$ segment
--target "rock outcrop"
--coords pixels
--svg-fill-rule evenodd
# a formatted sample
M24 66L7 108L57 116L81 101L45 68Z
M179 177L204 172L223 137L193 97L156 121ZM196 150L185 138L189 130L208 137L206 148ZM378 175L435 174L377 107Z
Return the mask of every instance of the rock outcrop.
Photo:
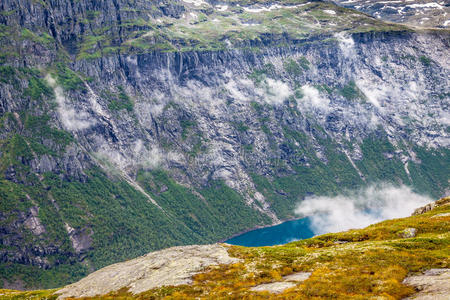
M405 279L402 283L409 285L414 286L419 292L405 299L406 300L448 300L450 293L450 269L430 269L419 275L410 276Z
M60 290L57 291L58 299L64 299L70 297L91 297L97 295L102 295L125 288L135 295L148 290L163 286L173 286L191 283L191 277L209 266L214 265L229 264L238 262L241 260L229 256L226 247L218 244L208 245L180 246L153 252L138 258L106 267L91 274L85 278Z
M430 211L434 209L435 208L440 207L446 205L450 205L450 197L444 197L434 202L428 204L422 207L416 209L412 214L413 216L415 215L419 215Z

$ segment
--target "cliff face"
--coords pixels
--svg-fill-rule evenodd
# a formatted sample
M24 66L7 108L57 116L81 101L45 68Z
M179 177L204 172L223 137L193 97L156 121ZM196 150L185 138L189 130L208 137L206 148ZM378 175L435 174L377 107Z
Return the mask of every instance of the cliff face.
M307 195L336 193L343 188L354 188L379 181L411 185L421 192L440 195L448 191L448 175L442 166L448 165L449 36L448 31L416 32L397 25L388 25L361 14L323 2L255 3L185 1L21 1L1 2L2 43L0 101L1 239L2 274L9 280L28 266L43 278L38 282L33 274L21 279L35 285L57 285L119 259L131 258L152 250L179 244L214 242L255 225L272 223L293 216L294 205ZM55 283L54 275L67 272L72 276Z

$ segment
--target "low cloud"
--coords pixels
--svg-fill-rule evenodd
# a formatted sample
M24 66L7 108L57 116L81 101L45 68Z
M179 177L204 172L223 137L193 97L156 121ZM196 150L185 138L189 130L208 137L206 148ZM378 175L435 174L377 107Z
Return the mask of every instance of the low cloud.
M281 81L276 80L269 78L267 78L264 82L264 100L268 103L272 105L278 105L283 104L283 103L287 98L293 94L293 93L289 86L285 83Z
M311 229L316 234L322 234L332 232L337 232L355 228L362 228L374 223L389 219L405 217L410 215L417 208L433 201L430 197L418 194L412 191L410 187L404 186L394 186L386 183L382 183L354 191L348 191L340 195L331 197L323 196L315 196L309 197L302 201L296 208L295 213L301 216L309 216L311 221Z
M88 128L96 123L92 118L91 115L86 112L77 110L76 111L74 107L67 103L64 93L61 87L57 85L56 81L51 75L47 75L45 78L48 84L53 88L55 95L55 99L58 105L57 111L61 122L67 130L74 131L82 130Z
M346 58L351 58L356 56L355 45L355 43L352 37L347 33L341 32L336 34L335 33L335 38L338 40L339 46L343 54Z
M302 106L303 107L322 110L326 112L329 108L330 102L328 98L321 95L319 91L315 87L308 85L304 85L301 90L302 92L303 97L297 101L298 106L300 111Z

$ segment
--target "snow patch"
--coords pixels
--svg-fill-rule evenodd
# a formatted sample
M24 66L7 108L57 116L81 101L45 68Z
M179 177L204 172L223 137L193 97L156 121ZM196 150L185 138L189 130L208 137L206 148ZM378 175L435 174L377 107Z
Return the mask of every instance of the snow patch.
M227 11L228 7L228 5L216 5L216 9L219 11L224 12L222 11Z
M183 0L183 2L187 3L195 5L193 6L198 6L205 5L209 6L210 5L206 2L202 0Z
M444 9L444 7L443 6L438 4L439 3L432 2L431 3L419 4L415 3L415 4L406 5L406 7L415 8L431 8Z

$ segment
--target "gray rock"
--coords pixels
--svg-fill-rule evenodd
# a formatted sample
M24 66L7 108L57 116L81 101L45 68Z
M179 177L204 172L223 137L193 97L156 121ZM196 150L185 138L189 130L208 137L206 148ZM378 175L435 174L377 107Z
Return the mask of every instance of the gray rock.
M403 282L404 284L413 286L420 291L419 292L404 299L411 300L413 299L418 300L446 300L450 299L450 269L432 269L425 272L421 275L416 275L407 277Z
M59 295L58 299L63 299L69 297L91 297L97 295L103 295L124 288L129 288L129 291L136 294L155 288L163 286L187 284L191 283L191 277L211 265L227 264L239 262L241 260L229 257L226 247L216 244L211 245L199 245L175 247L154 252L132 260L108 266L93 273L76 283L67 286L56 292Z
M285 276L283 277L282 281L275 282L257 285L257 286L251 288L250 290L258 292L267 291L276 294L284 292L287 289L295 286L299 283L306 280L311 276L311 272L300 272Z
M417 230L416 228L407 228L398 233L403 238L412 238L416 236Z

